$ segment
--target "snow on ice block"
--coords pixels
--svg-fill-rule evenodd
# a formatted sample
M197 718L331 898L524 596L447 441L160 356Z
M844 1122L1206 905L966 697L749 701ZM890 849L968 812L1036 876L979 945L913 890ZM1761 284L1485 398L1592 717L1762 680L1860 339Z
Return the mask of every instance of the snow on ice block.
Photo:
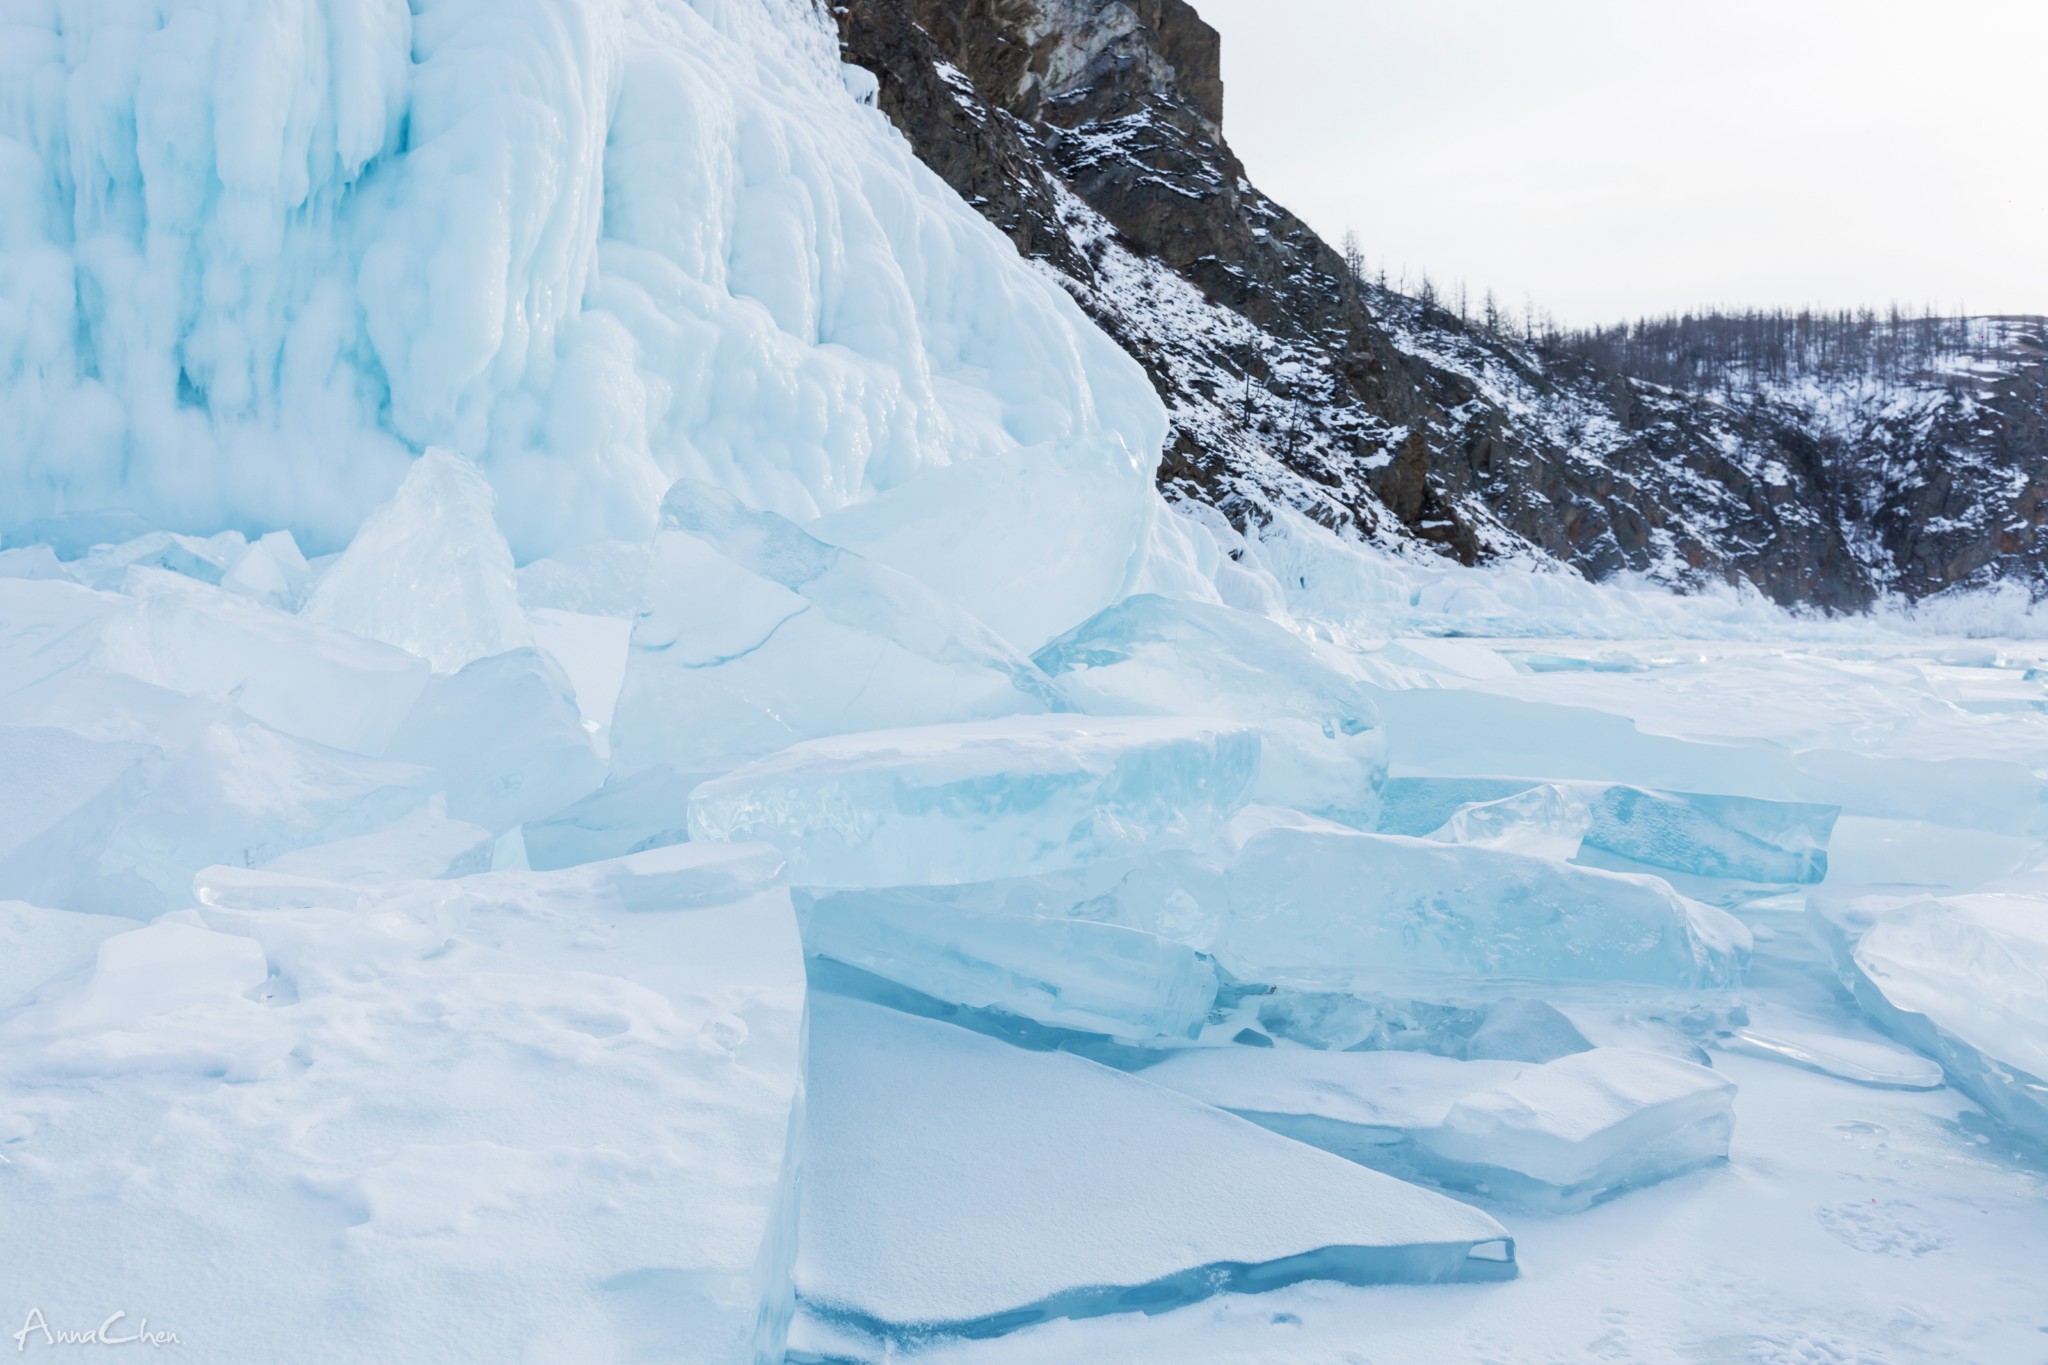
M422 809L382 830L292 851L263 864L266 870L334 882L359 884L459 877L489 870L496 837L488 829Z
M1462 1054L1469 1059L1495 1059L1530 1062L1544 1062L1591 1049L1592 1045L1566 1015L1545 1001L1525 999L1507 999L1492 1005L1483 1021L1466 1041Z
M1838 916L1832 935L1842 976L1865 1011L1885 1030L1940 1062L1952 1083L2037 1147L2048 1148L2048 875L2033 872L1953 897L1915 901L1879 912L1859 939L1843 936Z
M95 655L106 622L126 607L123 598L65 582L0 577L0 699L18 693L88 662Z
M99 657L104 666L178 693L232 699L246 714L278 730L334 748L367 755L380 755L421 693L429 671L418 658L390 646L288 616L252 600L159 570L137 569L127 576L133 607L106 626Z
M1445 1183L1483 1189L1491 1196L1546 1210L1576 1209L1726 1158L1732 1133L1734 1085L1708 1068L1662 1054L1600 1047L1525 1069L1508 1081L1457 1100L1438 1127L1417 1134L1426 1172Z
M0 1217L9 1228L118 1228L119 1256L99 1234L0 1239L0 1281L57 1320L102 1320L113 1303L142 1304L198 1358L298 1359L362 1362L469 1358L601 1361L683 1358L719 1365L780 1361L790 1305L803 1072L804 969L793 914L772 849L681 848L562 873L485 875L344 893L301 879L299 898L261 909L184 911L104 943L93 969L0 1021L0 1115L21 1116L0 1168Z
M206 583L216 584L249 553L248 541L238 532L228 531L206 538L156 531L123 543L97 546L69 566L71 576L94 588L119 589L130 567L147 567L165 570Z
M604 782L605 766L594 749L568 677L553 659L529 647L472 661L452 675L437 675L428 683L414 709L393 737L386 756L437 770L446 782L448 814L500 833L557 811L594 792Z
M101 814L91 822L103 827L153 780L162 754L151 745L91 740L64 728L0 725L0 868L6 868L20 854L44 859L48 852L35 847L55 829L90 808Z
M845 892L798 899L807 953L851 966L944 1002L976 1010L993 1010L1055 1028L1104 1035L1132 1043L1194 1035L1217 999L1219 980L1213 961L1184 944L1123 926L1040 916L976 913L942 891L901 888L875 892Z
M495 497L488 481L475 463L451 451L432 447L412 465L396 495L370 515L338 561L321 577L305 607L305 619L398 647L429 662L437 673L453 673L472 661L533 643L519 598L512 554L495 520Z
M193 871L220 861L262 862L306 846L364 834L416 812L433 794L437 778L426 769L322 748L220 710L221 721L179 712L169 724L147 711L120 713L95 718L116 729L158 733L169 747L93 739L64 728L0 725L0 894L71 909L147 917L188 903ZM162 696L182 705L185 700L125 679L88 674L85 684L123 683L148 702ZM87 685L82 694L95 703L109 700L105 688Z
M692 839L769 842L787 853L796 885L871 888L984 881L1054 872L1105 858L1145 853L1198 840L1220 827L1241 804L1258 771L1257 730L1241 724L1172 718L1101 718L1058 715L838 736L800 744L699 787L691 798L689 820Z
M237 998L262 985L268 978L268 964L262 949L254 940L166 917L146 927L110 937L99 945L96 968L84 989L68 1003L61 1016L68 1027L132 1027L145 1018L212 1002Z
M1846 816L1839 821L1830 842L1827 884L1830 890L1859 885L1914 885L1934 891L1967 890L2020 873L2038 854L2040 843L2031 837L1998 834L1921 821L1905 821Z
M1632 784L1663 792L1719 793L1801 805L1835 806L1850 815L1938 822L2009 834L2028 833L2040 820L2048 785L2023 762L1972 756L1930 759L1832 749L1793 749L1777 743L1716 743L1645 732L1625 715L1453 687L1372 688L1390 739L1392 768L1404 778L1484 780L1512 774L1528 779L1510 784L1515 791L1545 780Z
M1132 588L1132 572L1146 544L1158 506L1149 469L1114 432L1084 439L1022 449L939 467L822 518L810 528L820 537L913 577L965 608L1013 644L1030 651L1105 608ZM1046 563L1061 566L1057 576L1042 572Z
M1715 744L1643 732L1629 717L1587 707L1563 705L1459 687L1374 688L1373 694L1391 739L1393 768L1404 777L1484 779L1519 776L1518 788L1543 781L1631 782L1662 789L1729 792L1775 799L1801 799L1812 784L1798 772L1792 753L1781 746Z
M53 978L65 976L93 962L100 942L135 928L131 919L50 909L18 901L0 901L0 1013L9 1010L31 992Z
M1713 1041L1722 1050L1761 1057L1874 1088L1919 1090L1940 1088L1945 1082L1941 1066L1917 1053L1887 1043L1845 1037L1815 1029L1787 1028L1774 1024L1768 1028L1743 1027Z
M285 611L297 611L316 575L289 531L275 531L264 535L248 549L220 579L220 585L227 590L257 599Z
M647 603L637 620L612 732L615 773L626 777L659 765L702 776L722 772L801 740L845 732L1040 713L1063 706L1056 690L1038 669L984 626L913 579L815 539L784 519L755 511L707 485L684 482L671 492L648 574Z
M1259 725L1263 756L1254 798L1364 828L1374 825L1386 769L1386 744L1371 697L1340 660L1267 619L1218 605L1181 601L1148 594L1122 601L1044 647L1034 658L1081 710L1096 714L1170 714L1226 717Z
M436 787L435 775L422 768L324 749L243 720L209 725L189 744L171 756L154 785L118 818L101 847L70 865L73 875L89 870L123 890L118 899L74 906L145 916L188 904L194 872L220 862L262 863L296 849L366 834L403 818L427 804Z
M8 549L0 549L0 578L51 580L62 580L68 577L65 566L50 545L34 544Z
M804 1177L797 1282L806 1313L843 1335L867 1337L873 1358L934 1335L993 1336L1053 1318L1165 1309L1223 1292L1257 1292L1315 1278L1360 1284L1498 1279L1514 1274L1512 1239L1496 1221L1476 1209L1275 1135L1175 1092L1066 1054L1023 1051L961 1029L834 997L814 996L808 1161Z
M1254 810L1241 815L1231 828L1235 850L1222 869L1229 913L1217 929L1216 955L1240 979L1309 985L1320 983L1392 993L1443 986L1491 988L1531 982L1598 982L1699 987L1729 984L1738 977L1752 945L1748 929L1725 912L1680 896L1659 879L1601 871L1507 851L1362 832L1281 812Z
M1440 1126L1456 1103L1471 1093L1514 1080L1529 1064L1507 1061L1465 1061L1426 1053L1391 1051L1330 1051L1299 1047L1201 1047L1174 1052L1164 1061L1139 1073L1145 1079L1233 1113L1273 1131L1370 1166L1395 1164L1389 1150L1411 1141L1417 1133Z

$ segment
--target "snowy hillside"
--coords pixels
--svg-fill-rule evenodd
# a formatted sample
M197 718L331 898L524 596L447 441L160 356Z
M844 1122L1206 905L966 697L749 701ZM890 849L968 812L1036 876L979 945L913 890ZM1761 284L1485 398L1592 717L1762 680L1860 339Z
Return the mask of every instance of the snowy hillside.
M1540 562L1472 567L1340 536L1284 502L1249 524L1156 491L1168 432L1230 415L1230 394L1170 406L1080 304L1227 352L1239 326L1065 200L1062 236L1111 286L1081 299L920 162L806 0L168 0L154 7L19 3L0 16L0 1311L20 1355L82 1342L156 1345L200 1361L1170 1362L1395 1359L2024 1360L2039 1347L2047 1140L2048 645L1952 633L2048 632L2009 598L1843 622L1791 616L1753 592L1596 583Z
M1719 375L1689 364L1701 333L1742 330L1741 318L1688 317L1693 333L1668 339L1642 323L1633 350L1607 331L1564 335L1482 299L1451 298L1366 268L1367 242L1340 253L1258 188L1227 142L1219 37L1186 0L1114 0L1098 7L1020 0L964 8L950 0L852 0L838 9L846 58L877 74L880 104L928 163L1068 290L1146 370L1168 404L1169 436L1160 485L1179 508L1218 513L1242 531L1295 514L1375 545L1465 562L1557 561L1596 581L1641 574L1686 590L1745 582L1778 602L1842 611L2008 581L2039 593L2048 561L2048 360L2042 319L1823 319L1824 392L1778 382L1768 401L1732 403ZM1838 421L1865 377L1888 394L1850 429ZM1835 334L1852 333L1874 366L1855 374ZM1928 364L1925 322L1959 338ZM1954 401L1955 364L1976 368L1976 388ZM1774 381L1807 377L1776 344ZM1814 319L1780 317L1789 332Z

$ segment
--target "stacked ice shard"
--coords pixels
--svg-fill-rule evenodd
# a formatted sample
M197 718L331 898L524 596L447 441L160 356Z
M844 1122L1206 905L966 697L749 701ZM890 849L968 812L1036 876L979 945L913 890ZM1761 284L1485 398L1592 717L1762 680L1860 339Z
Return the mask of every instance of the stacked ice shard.
M1842 979L1870 1015L1891 1034L1937 1060L1952 1081L2038 1149L2048 1149L2048 915L2048 877L2033 873L1993 883L1963 895L1853 905L1824 919L1824 933L1833 940Z
M1232 1289L1272 1288L1310 1277L1357 1284L1491 1279L1514 1272L1508 1231L1481 1211L1291 1142L1165 1089L1077 1058L1026 1051L868 1005L827 999L817 1008L811 1131L815 1152L800 1222L798 1281L811 1331L865 1340L870 1351L946 1332L980 1337L1043 1320L1166 1307Z
M1716 1056L1826 1084L1924 1088L1941 1074L1844 1016L1793 943L1810 892L1862 1007L2011 1126L2039 1134L2042 1028L2032 881L2044 804L2023 668L1984 683L1846 647L1811 645L1807 681L1854 691L1853 705L1781 715L1753 652L1717 660L1724 696L1659 645L1602 671L1480 639L1384 639L1400 621L1550 619L1750 629L1636 595L1400 563L1286 520L1243 530L1171 513L1152 487L1165 418L1140 369L909 155L807 1L295 0L255 16L216 0L143 7L26 7L0 29L0 700L0 1226L0 1281L68 1313L132 1294L265 1358L395 1359L468 1353L566 1360L851 1358L1290 1285L1511 1278L1522 1209L1569 1209L1682 1175L1681 1194L1718 1180L1736 1100ZM118 1264L96 1253L84 1209L145 1234Z
M785 850L798 885L847 888L964 883L1054 873L1107 859L1136 856L1215 838L1242 802L1259 766L1258 736L1244 726L1187 719L1104 719L1063 715L981 724L884 731L805 742L701 785L691 797L691 835L705 841L765 841Z
M1357 672L1341 655L1260 616L1214 604L1144 594L1127 599L1045 646L1034 658L1078 707L1096 714L1182 714L1224 716L1259 725L1263 752L1255 799L1371 829L1385 772L1386 743L1375 707Z
M1591 1049L1542 1063L1472 1060L1409 1052L1335 1052L1289 1048L1265 1056L1240 1049L1189 1049L1143 1075L1302 1141L1384 1170L1436 1181L1458 1190L1481 1188L1492 1198L1521 1207L1555 1210L1585 1206L1728 1157L1734 1086L1705 1067L1672 1057L1623 1049Z

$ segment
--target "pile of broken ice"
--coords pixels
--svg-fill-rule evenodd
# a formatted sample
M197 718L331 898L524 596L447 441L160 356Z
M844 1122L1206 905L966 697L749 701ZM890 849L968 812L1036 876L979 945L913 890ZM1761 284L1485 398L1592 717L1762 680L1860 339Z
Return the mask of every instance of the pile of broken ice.
M0 938L5 938L0 1193L24 1217L119 1201L126 1229L222 1248L203 1277L171 1255L124 1263L124 1285L233 1319L237 1278L278 1260L321 1264L250 1320L251 1339L285 1352L291 1322L346 1302L394 1324L545 1280L603 1358L633 1358L686 1329L719 1359L881 1359L900 1346L1321 1279L1359 1284L1493 1279L1515 1273L1515 1220L1569 1213L1726 1159L1735 1093L1702 1044L1883 1086L1960 1085L2021 1134L2047 1138L2039 875L1944 899L1880 884L1922 855L1858 851L1863 873L1831 880L1827 850L1850 786L1706 795L1638 787L1595 772L1553 782L1481 776L1488 748L1433 740L1392 780L1371 661L1218 601L1131 594L1025 655L930 587L699 483L677 484L653 543L514 566L477 469L434 450L342 554L308 563L286 537L150 538L68 561L15 551L0 563ZM1815 901L1843 980L1876 1022L1928 1056L1741 1008L1752 933L1724 908L1840 879L1859 894ZM66 1304L106 1276L91 1239L6 1256L8 1275ZM493 1340L481 1307L457 1325Z
M175 7L29 7L0 28L0 278L39 283L0 317L0 928L0 1283L66 1323L130 1302L236 1359L884 1360L918 1344L1292 1284L1487 1281L1517 1274L1515 1227L1702 1172L1730 1154L1734 1089L1710 1063L1731 1050L1874 1086L1958 1085L2017 1132L2048 1142L2047 887L2022 875L2036 852L2044 787L2034 768L1943 735L1907 753L1901 717L1729 743L1541 687L1665 664L1357 635L1406 612L1502 621L1508 600L1628 603L1580 584L1417 568L1285 520L1249 536L1154 491L1166 416L1140 370L909 155L818 7L782 0L628 6L452 0L422 9L340 0L268 27L193 0ZM1752 948L1787 939L1809 893L1838 978L1897 1044L1750 999Z
M491 1283L550 1281L626 1357L684 1320L729 1359L774 1355L799 1294L798 1351L856 1358L934 1334L972 1334L1319 1278L1360 1283L1484 1279L1514 1273L1512 1228L1440 1191L1489 1194L1494 1210L1573 1208L1726 1156L1732 1088L1694 1060L1590 1043L1535 994L1686 1000L1738 980L1749 938L1736 920L1653 877L1572 862L1559 828L1725 873L1811 857L1812 817L1617 788L1466 801L1426 837L1380 831L1387 759L1370 687L1343 654L1220 602L1131 595L1026 656L926 586L700 484L679 483L648 551L514 567L475 467L435 450L339 556L308 564L288 540L153 538L72 561L13 554L0 581L7 1071L0 1109L8 1200L52 1217L120 1190L125 1161L146 1151L151 1187L129 1195L124 1225L231 1247L197 1284L174 1258L131 1268L135 1290L230 1317L236 1274L340 1242L340 1259L261 1316L282 1325L340 1295L397 1323ZM1344 1029L1424 1002L1454 1010L1440 1036L1383 1050ZM89 1243L7 1268L56 1298L98 1276ZM580 579L588 612L538 606Z

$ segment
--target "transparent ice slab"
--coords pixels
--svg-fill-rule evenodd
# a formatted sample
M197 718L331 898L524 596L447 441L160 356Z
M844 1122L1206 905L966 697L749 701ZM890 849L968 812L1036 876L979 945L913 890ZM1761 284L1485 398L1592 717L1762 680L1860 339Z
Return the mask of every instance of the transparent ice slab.
M1225 717L1259 725L1263 760L1253 798L1365 828L1374 826L1385 775L1386 743L1371 696L1343 657L1296 636L1272 621L1223 606L1144 594L1122 601L1047 645L1034 658L1079 708L1095 714L1171 714Z
M909 575L962 606L1021 649L1034 650L1133 591L1138 548L1146 543L1161 509L1145 471L1150 463L1118 435L1108 434L1038 445L938 468L821 519L811 527L818 536ZM1057 575L1042 572L1046 563L1061 566Z
M1399 1051L1335 1051L1291 1046L1256 1050L1237 1047L1203 1047L1180 1050L1138 1073L1148 1080L1236 1114L1273 1131L1376 1168L1403 1165L1400 1150L1420 1133L1441 1126L1454 1105L1468 1095L1511 1080L1527 1069L1529 1064L1496 1060L1470 1062L1427 1053Z
M1503 780L1397 778L1398 805L1381 827L1383 832L1405 832L1463 796L1474 798L1457 804L1431 833L1436 839L1627 867L1665 870L1694 876L1782 884L1816 884L1828 875L1828 844L1841 810L1836 806L1722 795L1650 790L1625 784L1557 783L1524 786Z
M399 648L282 613L251 599L159 570L133 569L125 581L134 601L106 626L98 656L99 665L176 692L232 700L245 714L278 730L322 745L370 756L381 754L418 698L430 672L425 662Z
M801 744L700 786L690 800L690 828L693 839L769 842L787 853L796 885L851 888L974 882L1055 872L1094 861L1183 846L1213 835L1242 803L1258 771L1257 730L1240 724L1171 718L1104 718L1057 715L840 736Z
M448 814L499 833L554 813L596 791L605 779L605 765L595 751L567 676L551 657L529 647L477 659L452 674L433 677L391 742L387 757L435 769L445 784Z
M755 511L707 485L684 482L671 492L648 572L646 605L639 615L612 726L615 774L625 778L659 765L701 774L724 771L799 741L843 732L1040 713L1061 706L1056 691L1035 667L981 624L910 578L818 541L782 518Z
M1475 1209L1283 1138L1175 1092L1072 1056L1018 1050L966 1031L857 1002L814 998L809 1132L796 1280L806 1311L867 1344L874 1357L935 1336L991 1337L1051 1318L1162 1310L1223 1292L1258 1292L1313 1278L1363 1284L1497 1279L1514 1274L1512 1240L1499 1223Z
M495 519L496 496L476 463L450 450L432 447L412 465L394 497L369 515L343 555L321 576L304 609L306 619L399 647L429 662L437 673L452 673L475 660L531 644L532 637L519 602L512 553Z
M1216 1001L1219 981L1213 961L1188 946L1140 930L1079 920L975 911L946 893L919 888L798 896L807 953L850 966L948 1004L1026 1019L1050 1028L1097 1034L1134 1043L1193 1036Z
M1322 980L1383 994L1428 994L1451 983L1502 988L1520 982L1599 982L1698 987L1730 984L1738 978L1752 944L1748 930L1722 911L1682 897L1656 878L1611 873L1496 849L1366 833L1298 818L1247 811L1233 828L1236 840L1219 879L1228 912L1215 929L1218 960L1239 979L1310 984Z

